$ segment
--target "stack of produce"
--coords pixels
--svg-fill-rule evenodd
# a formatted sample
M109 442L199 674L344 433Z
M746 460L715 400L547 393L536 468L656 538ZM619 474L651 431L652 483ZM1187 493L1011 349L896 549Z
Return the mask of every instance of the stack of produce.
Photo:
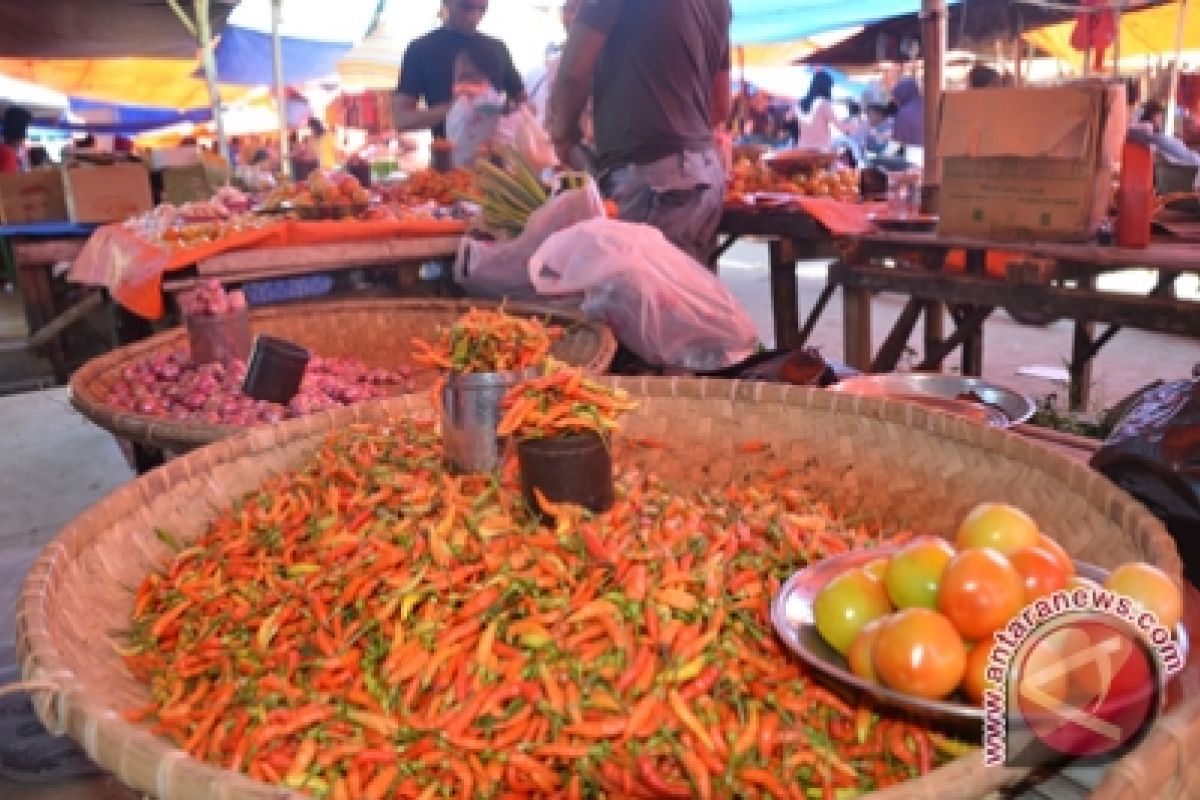
M474 187L474 178L472 173L464 168L442 173L432 170L424 170L415 173L405 180L390 186L385 191L386 196L394 203L404 206L413 206L431 203L442 206L448 206L465 197L472 195Z
M457 475L443 471L435 422L410 418L333 433L300 467L274 477L220 513L196 541L177 544L168 530L158 535L179 553L138 587L120 650L130 670L149 685L149 703L126 712L199 759L322 798L549 797L840 797L902 782L937 767L939 740L919 725L854 705L811 680L771 632L767 610L783 579L810 560L881 543L880 534L840 518L804 490L805 476L783 468L752 474L744 481L707 489L677 486L644 471L619 468L614 508L590 517L571 507L549 507L555 527L542 529L515 485L515 472Z
M126 221L123 227L148 243L171 250L191 248L211 243L236 234L259 229L274 224L274 220L252 213L231 211L228 206L219 206L223 211L217 212L217 206L209 204L177 207L169 203L163 203L150 211Z
M244 311L248 308L244 293L240 289L226 292L220 281L210 278L199 282L196 288L179 296L180 310L187 316L220 316L228 313Z
M300 391L287 406L256 400L241 391L246 372L246 362L237 358L226 364L218 362L196 366L185 349L157 354L125 367L109 391L105 403L116 409L178 420L230 425L250 425L276 422L288 418L412 390L410 372L403 368L395 370L372 369L355 359L313 357L309 362Z
M352 209L364 210L369 200L369 195L354 176L347 173L315 171L305 181L298 183L285 183L273 190L264 201L263 210L269 211L319 209L339 210Z
M799 173L793 176L784 176L760 162L744 158L735 163L727 190L727 201L738 202L745 195L763 192L825 197L847 201L856 201L860 199L859 184L859 171L852 169L819 170L808 176Z
M502 402L505 413L496 431L500 436L515 435L519 439L538 439L594 433L606 441L618 427L617 417L637 406L624 390L611 388L586 378L578 368L567 368L550 358L544 375L520 383L508 392Z
M1002 503L983 503L968 514L958 530L955 545L936 537L919 537L891 556L846 571L832 579L814 599L815 622L825 642L846 657L851 671L859 677L920 698L941 700L958 692L977 705L988 688L1001 688L986 678L994 633L1008 625L1030 603L1063 589L1100 589L1094 582L1075 574L1075 563L1056 541L1040 532L1035 522L1019 509ZM1136 563L1120 567L1109 574L1103 588L1129 597L1140 606L1155 613L1160 624L1173 630L1181 618L1182 602L1178 589L1164 573L1148 564ZM1056 690L1061 701L1071 689L1064 680Z
M474 167L475 178L481 209L480 221L485 231L500 238L515 237L523 231L530 215L548 201L549 193L538 178L536 170L528 164L522 156L510 148L504 148L494 157L478 159Z
M552 342L563 332L559 328L547 325L537 318L510 315L502 307L494 310L472 308L447 328L442 328L433 344L417 337L413 339L414 359L418 364L461 372L487 373L521 371L541 366L549 353Z

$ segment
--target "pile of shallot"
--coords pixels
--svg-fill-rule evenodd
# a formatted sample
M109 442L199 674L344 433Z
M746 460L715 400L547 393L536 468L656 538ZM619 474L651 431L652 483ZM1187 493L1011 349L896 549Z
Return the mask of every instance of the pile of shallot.
M193 364L186 349L160 353L125 367L110 390L107 401L113 407L130 412L205 423L243 426L268 423L412 390L411 373L407 368L392 370L369 368L358 359L311 357L299 392L286 406L254 399L241 392L247 365L242 360L198 366Z
M240 290L227 292L218 280L210 278L199 282L194 290L180 295L179 302L182 312L188 316L216 316L247 309L247 303L244 293Z

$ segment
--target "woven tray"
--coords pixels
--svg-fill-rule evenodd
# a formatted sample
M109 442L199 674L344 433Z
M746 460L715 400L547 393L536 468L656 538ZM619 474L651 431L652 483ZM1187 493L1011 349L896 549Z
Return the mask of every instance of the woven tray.
M688 485L725 485L764 463L808 466L817 490L828 492L834 501L899 527L913 521L924 530L948 535L968 508L986 498L1020 505L1079 558L1107 567L1132 559L1149 560L1179 580L1181 567L1173 542L1157 520L1095 471L1011 434L910 405L789 386L688 379L609 379L640 397L640 406L625 422L628 435L666 440L663 450L617 446L617 458L655 470L672 481ZM431 412L426 395L411 395L260 428L182 457L121 488L69 524L45 550L26 580L18 609L17 640L25 678L53 682L58 692L38 695L41 719L81 742L91 757L132 786L168 800L288 797L288 792L192 759L142 728L123 721L117 711L146 703L147 689L130 675L108 642L106 631L124 627L132 613L132 590L148 571L168 561L172 552L152 533L156 525L168 528L183 542L195 540L217 509L303 458L329 429L352 422ZM1181 755L1200 743L1200 697L1192 697L1158 724L1156 731L1110 775L1110 797L1145 797L1166 789L1185 796L1200 793L1200 772ZM876 798L963 798L983 796L1022 777L1018 770L985 768L977 755L957 760L927 776L877 794ZM772 446L762 455L738 455L738 441L767 440Z
M300 343L323 357L356 357L371 367L393 368L411 363L409 343L413 336L430 337L437 326L449 324L470 308L496 308L500 303L486 300L370 299L333 301L258 309L251 316L254 333L269 333ZM187 348L186 332L181 326L90 360L71 377L68 396L75 408L99 426L132 441L180 453L245 431L244 427L174 420L116 409L105 402L110 390L125 366L160 352ZM513 313L547 317L568 330L552 350L560 359L598 374L606 372L616 351L616 340L608 327L577 314L532 305L507 303L504 308Z

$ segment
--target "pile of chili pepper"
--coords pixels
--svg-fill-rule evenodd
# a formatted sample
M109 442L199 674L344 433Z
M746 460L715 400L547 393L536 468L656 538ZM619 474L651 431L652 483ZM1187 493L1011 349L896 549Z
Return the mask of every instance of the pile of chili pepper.
M582 370L548 359L545 374L521 383L509 390L501 404L504 414L496 430L499 436L515 435L519 439L543 438L594 433L606 439L618 428L617 416L637 407L625 390L607 386L586 378Z
M813 681L775 638L768 619L769 602L785 577L811 560L880 542L879 533L837 518L828 506L804 492L800 476L781 467L718 488L682 488L628 467L619 470L617 504L602 515L546 504L554 524L543 527L521 498L512 461L496 474L456 476L442 470L435 423L406 418L387 427L357 426L330 436L300 468L273 477L222 512L196 541L182 546L165 530L159 537L178 550L173 560L136 589L132 621L119 646L128 668L149 684L151 702L128 713L199 759L319 797L340 800L449 797L842 798L913 778L934 768L940 758L926 730L848 701Z
M538 318L509 315L502 307L494 310L471 308L451 325L440 330L434 344L415 336L412 340L415 361L425 366L471 373L519 371L541 366L550 351L553 340L561 334L561 329L546 324Z

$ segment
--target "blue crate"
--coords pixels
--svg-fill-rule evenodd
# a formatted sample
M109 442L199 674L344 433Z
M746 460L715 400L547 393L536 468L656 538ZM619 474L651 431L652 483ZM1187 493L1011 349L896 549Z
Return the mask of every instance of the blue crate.
M299 277L250 282L243 284L242 289L250 306L259 306L328 295L332 290L335 281L331 275L313 275Z

